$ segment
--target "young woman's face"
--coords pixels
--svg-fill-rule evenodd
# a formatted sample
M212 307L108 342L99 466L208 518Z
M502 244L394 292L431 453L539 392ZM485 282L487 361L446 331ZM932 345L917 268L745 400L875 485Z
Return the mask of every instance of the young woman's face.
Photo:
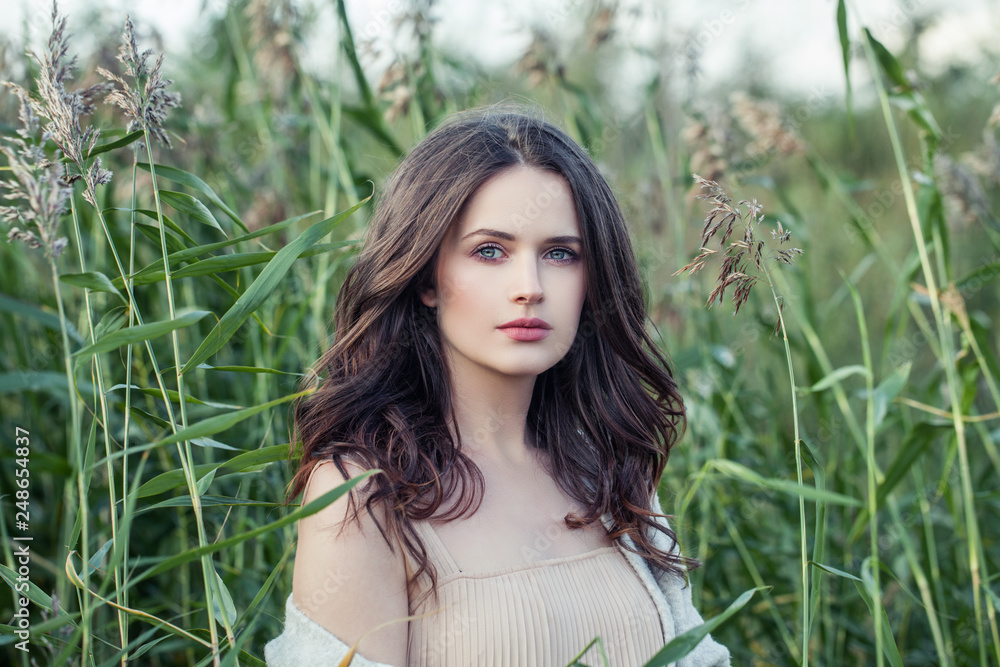
M434 288L420 294L423 304L437 308L437 319L450 372L485 371L508 376L538 375L556 364L568 351L576 335L586 291L580 227L570 187L561 174L520 166L505 171L481 185L445 236L438 253Z

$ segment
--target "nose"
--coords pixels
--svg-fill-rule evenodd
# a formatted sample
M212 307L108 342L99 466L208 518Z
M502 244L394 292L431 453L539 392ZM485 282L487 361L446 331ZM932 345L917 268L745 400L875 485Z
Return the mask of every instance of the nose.
M543 292L537 264L532 258L515 267L516 275L513 285L511 297L514 302L521 304L531 304L539 302L543 299Z

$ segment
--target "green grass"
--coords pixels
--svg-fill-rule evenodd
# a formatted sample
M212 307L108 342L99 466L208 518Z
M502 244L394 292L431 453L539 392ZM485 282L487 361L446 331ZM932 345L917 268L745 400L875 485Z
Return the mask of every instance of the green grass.
M339 58L320 74L304 65L303 28L314 16L266 18L235 2L219 20L206 19L200 47L163 65L184 99L166 118L175 148L169 150L101 104L93 118L113 181L94 188L94 207L79 181L59 230L69 246L57 259L19 243L0 244L0 393L4 588L17 586L16 536L31 535L32 656L41 664L262 664L264 643L280 632L298 516L333 501L335 494L304 510L280 505L289 477L289 407L301 375L329 342L333 301L371 211L373 194L402 153L451 111L504 99L531 100L591 151L608 175L630 219L659 337L672 359L688 411L687 435L671 456L659 493L686 552L705 561L692 577L696 604L706 618L726 618L710 630L740 665L1000 665L997 511L1000 503L1000 365L997 361L1000 259L1000 135L987 121L1000 95L987 62L928 78L913 54L892 54L865 30L852 32L852 13L841 3L845 60L867 64L867 76L851 76L851 108L842 100L751 97L776 103L800 143L794 150L752 148L764 138L729 100L738 79L701 99L683 99L681 72L651 80L633 116L622 116L595 64L619 61L629 48L623 39L575 43L562 61L539 41L543 75L480 71L423 35L401 71L407 104L387 118L392 90L380 91L337 3L313 9L341 25ZM758 199L766 212L759 235L782 223L804 255L772 272L734 318L727 303L705 309L715 265L690 278L672 274L697 254L704 208L690 175L714 164L733 199ZM30 529L16 527L18 479L17 427L29 432ZM0 95L0 132L9 138L17 126L16 99ZM9 629L0 635L0 650L11 664L29 665ZM688 637L664 649L655 665L678 658ZM93 84L96 61L84 56L79 78ZM14 595L0 597L0 616L11 619ZM9 48L0 79L18 76ZM603 642L581 648L592 666ZM579 20L592 27L598 15L589 4ZM684 130L699 120L705 133Z

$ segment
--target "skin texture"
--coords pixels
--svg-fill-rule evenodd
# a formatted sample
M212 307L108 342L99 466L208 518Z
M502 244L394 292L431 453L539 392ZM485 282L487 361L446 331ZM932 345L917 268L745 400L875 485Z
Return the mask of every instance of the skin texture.
M348 522L341 532L341 525L348 513L348 498L346 494L318 513L299 521L297 547L293 577L293 601L306 615L350 645L371 629L386 621L405 617L407 613L406 575L400 549L392 554L368 513L361 511L360 522ZM391 665L405 665L408 624L404 621L371 633L359 645L358 652L368 659ZM343 478L331 461L316 466L310 477L302 502L308 503L343 483ZM345 464L351 479L363 471L357 466ZM364 487L367 482L363 480L358 487Z
M420 296L425 305L436 308L450 374L502 382L517 377L530 380L553 365L565 355L575 336L586 291L579 238L580 229L568 184L560 175L528 167L514 167L483 184L466 207L457 224L452 226L441 245L436 270L436 287ZM498 326L520 317L539 317L552 325L552 334L540 341L515 341L497 330Z
M424 305L435 309L455 404L453 417L460 430L462 447L489 459L518 465L530 461L525 429L527 412L536 376L552 367L567 353L575 337L586 292L584 261L579 240L580 229L570 188L561 175L519 165L488 180L473 196L445 237L439 250L434 287L420 296ZM539 341L515 341L499 329L501 325L521 317L538 317L551 325L551 334Z
M450 426L461 434L460 445L478 464L487 483L483 504L474 516L435 527L461 568L481 572L580 553L612 544L606 533L597 529L570 531L561 520L568 510L579 509L546 472L547 462L528 445L527 414L536 377L563 359L575 337L587 289L581 243L560 237L580 237L580 228L569 186L561 175L521 165L498 174L477 190L443 240L435 269L434 287L419 295L424 305L435 309L454 398ZM346 495L321 512L300 522L293 585L294 602L309 616L350 645L373 626L407 615L406 574L401 550L391 553L368 514L361 512L361 525L351 524L338 532L348 512ZM397 623L369 635L359 646L359 653L371 660L402 666L406 657L407 623ZM551 325L551 333L540 341L513 340L497 327L520 317L538 317ZM332 463L322 463L312 473L302 502L306 503L344 482ZM348 466L352 477L361 469Z

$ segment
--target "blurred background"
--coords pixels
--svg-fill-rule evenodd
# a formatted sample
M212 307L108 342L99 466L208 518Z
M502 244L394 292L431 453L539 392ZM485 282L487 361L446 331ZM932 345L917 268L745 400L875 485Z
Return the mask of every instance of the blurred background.
M93 602L64 572L70 551L92 590L218 644L238 646L231 659L258 665L264 642L280 632L284 601L291 588L292 522L259 532L294 509L280 505L290 475L287 404L248 415L238 411L292 396L302 374L329 343L333 300L372 208L369 200L294 264L182 388L174 376L275 255L320 219L354 206L378 189L401 156L453 111L501 101L527 105L562 127L589 150L614 188L631 225L657 339L671 358L688 410L687 432L670 457L660 493L685 551L705 563L692 575L697 604L707 618L721 613L747 589L761 590L713 635L733 650L733 665L1000 665L997 504L1000 500L998 328L1000 257L1000 6L988 0L871 2L553 0L549 2L178 0L169 3L68 0L60 4L78 67L66 86L73 90L103 82L98 67L118 73L125 14L131 14L140 51L152 48L181 103L162 122L172 144L136 142L101 155L113 177L90 206L78 185L62 231L70 245L54 262L19 241L0 245L0 399L4 428L4 489L15 474L13 424L31 427L35 568L38 665L95 656L94 664L120 664L123 644L145 664L175 665L209 660L204 644L142 617ZM124 327L122 299L95 281L58 275L100 272L122 291L118 254L140 268L162 262L157 206L160 187L201 203L168 207L170 250L201 249L175 262L186 271L170 288L178 307L215 314L182 331L179 360L168 337L136 340L134 359L121 347L67 371L66 355L84 346L91 324ZM697 275L673 275L699 254L708 203L692 173L719 183L734 201L751 200L762 206L762 220L740 207L735 241L748 223L770 250L751 295L734 318L731 288L711 309L704 308L719 271L715 258ZM38 95L39 64L25 52L45 53L53 8L46 2L9 2L0 31L0 76ZM239 414L185 455L163 441L179 428L156 376L187 397L190 423ZM135 308L150 322L176 318L162 274L135 286ZM126 136L127 118L103 102L86 118L108 143ZM0 135L10 142L20 125L16 95L0 91ZM4 505L5 577L15 570L9 494ZM234 542L201 561L169 558L225 538ZM30 664L7 634L0 644L14 664ZM118 524L136 516L128 546ZM141 570L166 563L163 570L129 582ZM141 168L153 155L158 181ZM14 613L0 595L0 617ZM803 250L788 263L779 251ZM582 661L602 664L595 649ZM131 211L151 212L140 225Z

